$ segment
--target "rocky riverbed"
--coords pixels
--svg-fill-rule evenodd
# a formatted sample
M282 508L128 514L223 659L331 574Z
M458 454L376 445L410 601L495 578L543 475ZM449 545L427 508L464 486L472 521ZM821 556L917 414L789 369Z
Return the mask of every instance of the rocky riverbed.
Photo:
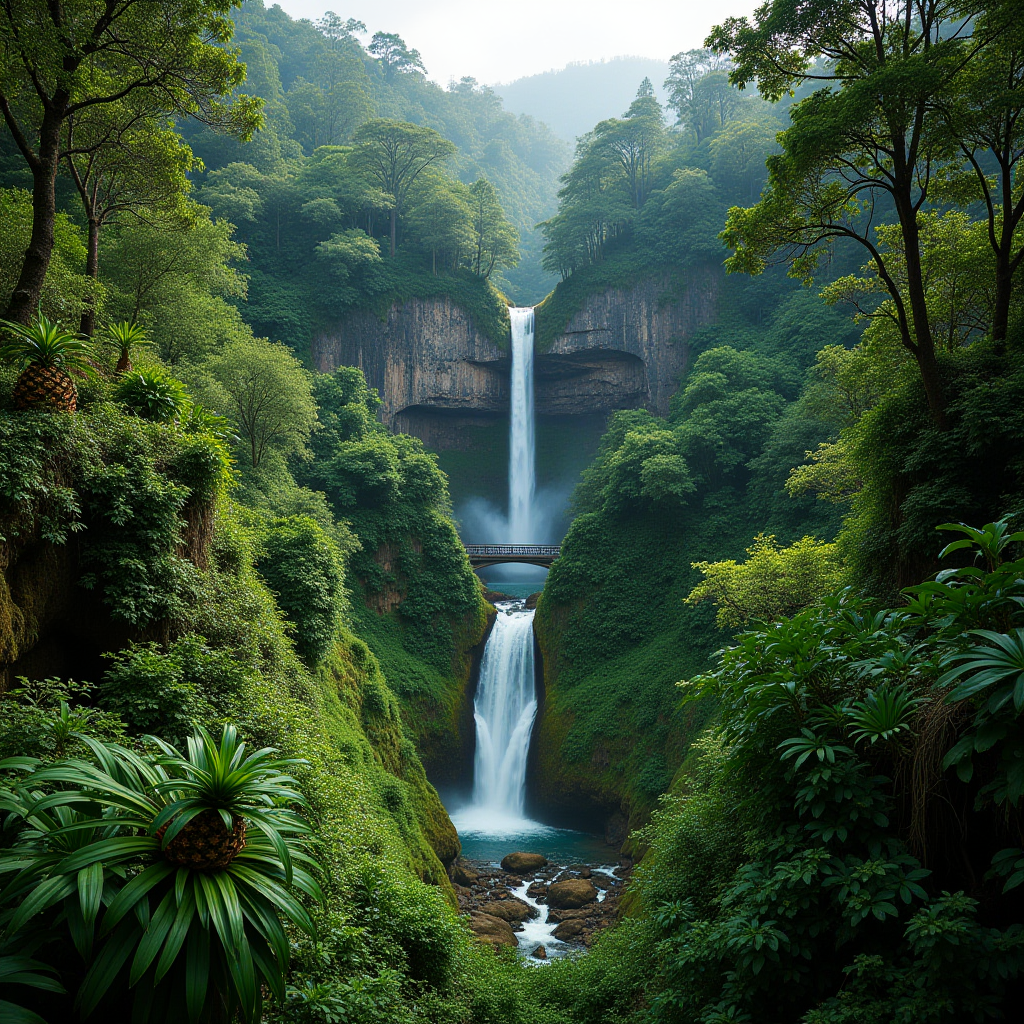
M450 873L461 911L469 916L470 927L479 940L489 945L513 947L539 961L588 948L597 934L618 919L620 897L631 870L626 863L616 867L578 864L555 864L539 853L512 852L498 863L458 858Z

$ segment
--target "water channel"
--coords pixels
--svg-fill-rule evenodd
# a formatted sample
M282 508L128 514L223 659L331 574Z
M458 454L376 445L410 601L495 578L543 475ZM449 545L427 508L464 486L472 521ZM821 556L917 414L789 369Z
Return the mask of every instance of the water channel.
M534 614L521 599L501 602L482 657L474 704L476 739L472 796L469 805L451 809L451 817L459 834L464 858L497 864L503 856L517 850L543 853L553 863L599 865L609 860L610 850L599 837L534 821L525 815L528 751L537 711L533 624ZM512 307L511 312L511 377L507 540L514 543L534 543L536 493L533 360L534 342L534 309ZM540 912L517 936L521 952L528 953L543 944L549 957L565 953L567 945L553 937L554 925L547 922L548 908L525 895L532 879L525 879L517 894Z

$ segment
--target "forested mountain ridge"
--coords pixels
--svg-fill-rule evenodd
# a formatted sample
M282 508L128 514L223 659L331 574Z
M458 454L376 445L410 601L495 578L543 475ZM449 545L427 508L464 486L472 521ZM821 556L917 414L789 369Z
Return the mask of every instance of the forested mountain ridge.
M667 99L664 83L669 73L668 60L623 56L597 62L581 62L492 86L507 109L520 114L527 114L546 124L561 138L571 144L599 121L616 114L627 107L639 81L649 77L662 103Z
M565 165L567 149L542 123L508 114L492 91L467 78L444 89L426 79L411 51L399 37L380 33L364 47L357 39L358 28L330 14L318 24L293 20L278 7L265 8L259 0L247 0L235 17L235 41L249 70L245 88L262 98L267 124L245 154L206 132L187 135L217 183L204 193L216 210L247 232L253 264L286 291L302 283L295 260L309 260L308 247L280 254L280 218L285 217L285 237L302 231L318 240L329 237L332 211L303 209L313 197L287 193L287 181L317 147L348 145L360 125L377 117L431 128L455 145L455 151L432 169L434 181L420 183L418 201L402 221L402 231L413 248L445 250L442 259L469 245L460 237L459 204L472 205L472 199L435 176L446 169L456 181L468 184L484 178L496 188L503 212L518 231L521 259L499 263L499 279L515 301L536 301L549 289L539 263L541 242L533 228L551 212L555 182ZM254 188L266 210L231 207L232 189ZM233 180L244 171L229 165L248 163L270 179L262 189L254 181ZM263 322L254 310L254 323L262 332L278 325L272 318ZM439 244L426 241L429 234L440 235ZM323 196L341 202L337 184L334 194ZM377 218L383 222L388 210L378 208Z

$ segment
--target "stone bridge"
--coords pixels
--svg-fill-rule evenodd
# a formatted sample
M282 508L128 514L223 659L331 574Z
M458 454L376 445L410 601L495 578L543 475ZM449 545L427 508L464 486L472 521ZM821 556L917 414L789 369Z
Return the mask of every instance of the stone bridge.
M549 568L560 553L560 545L508 544L466 544L465 547L472 567L476 569L498 564L513 563L528 564Z

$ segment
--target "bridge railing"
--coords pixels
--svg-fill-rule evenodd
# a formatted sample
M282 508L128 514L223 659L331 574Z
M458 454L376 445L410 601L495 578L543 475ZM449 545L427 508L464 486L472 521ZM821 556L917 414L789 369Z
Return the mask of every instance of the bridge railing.
M470 557L491 556L530 557L550 557L557 558L560 553L560 545L501 544L466 544L465 548Z

